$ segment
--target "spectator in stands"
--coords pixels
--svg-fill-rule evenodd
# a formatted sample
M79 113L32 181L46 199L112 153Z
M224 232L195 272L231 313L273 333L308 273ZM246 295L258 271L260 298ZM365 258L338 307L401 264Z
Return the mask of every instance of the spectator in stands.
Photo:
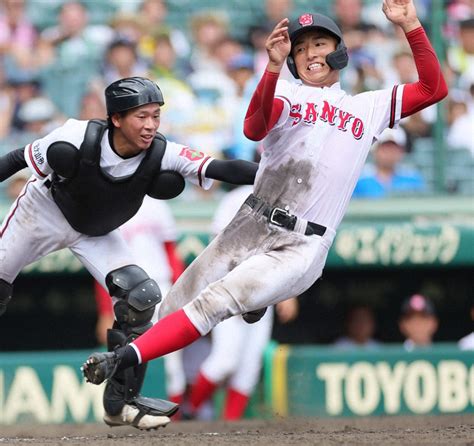
M138 16L145 32L139 43L139 51L145 56L150 58L155 49L154 35L158 32L162 34L165 33L170 36L170 41L176 54L180 60L188 60L190 52L190 45L186 36L181 30L171 27L166 24L166 20L168 15L168 8L165 0L143 0L138 11Z
M0 19L0 53L1 61L5 68L7 76L11 78L15 77L20 73L33 71L35 67L35 46L37 38L37 33L35 28L25 13L25 0L4 0L1 2Z
M192 50L190 60L193 71L202 70L207 70L211 72L215 69L221 70L223 66L219 66L219 62L215 60L213 54L216 44L227 36L229 27L227 16L222 13L214 12L202 12L191 17L191 21L190 26L193 38L193 42L194 46Z
M474 158L474 138L472 132L474 128L474 65L471 70L466 71L460 78L460 86L464 88L457 90L452 90L450 95L448 121L450 125L448 130L447 139L450 148L456 149L460 149L464 148L469 150Z
M102 70L102 81L103 87L119 79L136 76L144 77L149 69L146 64L139 56L136 49L136 44L127 38L119 37L112 41L108 47L105 54L104 63Z
M373 163L367 165L357 183L354 192L353 197L358 198L383 198L392 195L403 195L423 192L425 189L425 183L421 175L416 170L405 168L401 165L406 149L406 136L403 130L399 129L385 129L372 149Z
M168 78L175 78L183 81L191 71L190 63L184 63L179 59L169 33L164 31L158 31L153 34L153 49L150 61L150 77L159 79Z
M22 122L22 126L21 130L12 130L8 136L4 141L10 147L24 146L32 141L41 138L54 129L63 123L65 119L58 112L51 100L43 96L37 96L26 100L19 106L17 117Z
M474 350L474 330L469 334L460 339L458 344L461 350ZM473 324L474 326L474 300L471 304L470 310L470 314L471 324Z
M371 26L363 20L363 4L362 0L333 0L333 11L336 21L344 35L349 31L354 30L360 30L367 31Z
M292 0L265 0L264 5L264 17L262 21L270 30L284 17L290 17L293 12L293 4Z
M83 97L81 101L81 105L79 117L80 120L101 119L105 120L107 116L105 104L103 100L102 94L91 88L91 91L87 92Z
M11 119L11 124L10 129L12 132L17 131L21 131L24 127L24 122L19 118L18 113L22 104L31 99L42 95L41 83L38 78L30 73L24 72L20 75L19 75L14 78L8 78L7 81L12 90L14 104Z
M438 328L438 320L433 303L426 297L420 294L414 294L403 302L401 309L401 314L399 320L399 329L405 340L403 346L408 351L413 351L414 349L430 347L433 341L433 338Z
M105 49L112 39L114 34L110 27L103 25L90 25L87 10L83 3L76 1L62 3L57 25L46 29L40 35L39 57L41 61L43 86L48 95L65 115L72 117L78 117L81 99L86 91L90 80L98 73L100 62L104 54Z
M195 114L196 103L197 99L189 84L185 80L185 74L186 70L182 69L171 41L170 35L165 32L156 32L154 40L154 49L151 61L148 77L156 81L160 86L173 100L167 101L163 107L163 113L160 126L162 132L166 134L170 140L178 140L187 139L188 135L192 134L194 127L201 117Z
M344 335L335 340L334 346L341 349L361 348L368 349L378 348L381 344L373 338L376 328L376 322L373 309L369 305L363 304L356 304L349 307L344 318Z
M226 158L233 159L239 158L254 161L258 160L259 156L257 152L258 145L259 144L246 138L242 131L242 124L253 92L258 82L258 78L255 74L254 67L254 61L252 55L246 53L235 56L228 62L227 73L234 82L237 88L236 109L235 107L233 122L233 129L231 145L224 150L224 154Z
M36 97L28 100L22 104L18 112L18 116L24 124L22 135L27 141L32 141L41 138L63 123L64 119L59 116L56 108L50 99L43 97Z
M449 47L447 53L449 65L454 71L459 76L468 71L473 69L474 65L474 16L463 20L459 24L459 40L457 44Z
M10 133L13 115L15 106L15 96L13 87L8 83L6 77L5 72L1 63L0 64L0 140L6 137ZM3 150L0 145L0 152ZM9 150L10 148L6 149Z

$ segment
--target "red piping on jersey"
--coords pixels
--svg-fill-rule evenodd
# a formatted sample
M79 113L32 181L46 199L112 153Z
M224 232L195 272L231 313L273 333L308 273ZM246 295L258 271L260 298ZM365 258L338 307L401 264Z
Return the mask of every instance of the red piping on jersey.
M37 167L32 154L32 144L29 144L28 149L28 153L30 161L35 170L38 174L40 176L43 178L44 178L48 175L43 174L38 167Z
M206 156L208 157L204 158L200 165L198 170L198 174L199 186L202 187L202 170L204 165L210 157L211 156Z
M15 206L8 216L4 226L2 230L0 227L0 238L2 237L6 230L14 214L18 208L19 207L20 199L26 195L27 191L29 185L38 180L35 178L29 181L28 181L26 185L23 193L17 197Z
M276 95L275 98L276 99L281 99L287 102L290 108L291 108L291 101L289 99L284 96L280 95Z
M423 28L419 27L406 34L407 39L413 54L419 78L418 82L412 83L405 85L403 91L401 117L403 118L413 114L439 101L448 95L448 90L438 59L434 50L429 41Z

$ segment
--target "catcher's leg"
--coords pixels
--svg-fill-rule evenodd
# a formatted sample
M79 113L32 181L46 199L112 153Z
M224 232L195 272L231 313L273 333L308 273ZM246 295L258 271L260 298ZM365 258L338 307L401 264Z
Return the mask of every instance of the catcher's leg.
M0 279L0 316L4 314L6 310L8 304L11 299L13 290L13 286L9 283L2 279Z
M151 320L156 306L161 300L161 292L156 282L150 278L144 270L135 265L127 265L109 273L106 278L106 284L111 295L118 299L114 306L116 321L113 328L108 333L108 350L111 351L130 342L152 326ZM167 424L169 420L160 420L161 416L166 418L172 415L178 410L178 405L164 400L142 397L139 393L143 384L146 370L146 363L118 373L108 380L104 394L104 406L106 413L104 420L108 425L116 425L131 424L136 427L148 429ZM129 415L131 410L126 406L132 406L138 410L136 416L131 422L123 420L124 414ZM144 417L151 415L148 420ZM155 426L155 422L160 424Z

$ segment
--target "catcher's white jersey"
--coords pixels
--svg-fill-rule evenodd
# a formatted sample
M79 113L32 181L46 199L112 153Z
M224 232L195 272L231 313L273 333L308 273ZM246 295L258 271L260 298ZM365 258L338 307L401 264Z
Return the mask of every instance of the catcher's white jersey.
M47 161L47 150L52 143L59 141L65 141L70 143L78 149L83 141L88 122L73 119L69 119L64 125L56 129L44 137L33 142L25 147L25 160L35 176L40 179L47 177L53 172ZM205 189L209 189L213 181L204 177L208 164L214 159L202 152L191 149L187 146L168 141L161 165L161 170L172 170L178 172L190 182L201 186ZM105 130L101 142L101 151L100 166L103 171L113 177L117 178L130 175L135 172L147 152L143 151L132 158L122 158L112 148L109 142L109 130Z
M398 125L401 113L402 86L350 96L337 83L330 87L316 88L279 79L275 96L283 101L284 109L278 122L263 141L264 150L254 186L255 195L273 205L287 206L290 213L333 229L337 228L345 212L372 143L385 128Z
M105 277L109 272L122 266L135 263L131 253L118 228L103 236L93 237L79 233L71 227L57 206L46 181L53 171L47 162L46 153L49 146L55 141L66 141L79 148L84 138L87 122L70 119L65 124L44 137L26 146L25 157L33 175L11 208L0 228L0 278L12 283L23 267L43 257L51 252L68 247L79 259L101 285L105 287ZM206 189L211 186L213 180L205 178L206 169L212 158L201 152L191 149L184 145L168 142L161 168L175 170L188 180ZM120 177L133 174L145 155L141 153L134 157L124 159L115 153L110 145L107 131L105 131L101 143L101 156L100 165L103 170L113 177Z

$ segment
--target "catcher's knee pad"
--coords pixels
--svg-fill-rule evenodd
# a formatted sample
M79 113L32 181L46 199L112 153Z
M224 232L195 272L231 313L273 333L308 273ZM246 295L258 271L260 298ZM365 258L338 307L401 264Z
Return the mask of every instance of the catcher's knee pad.
M154 313L155 307L161 300L161 292L158 285L154 280L149 278L148 274L141 268L136 265L128 265L110 272L106 277L106 283L110 295L120 299L114 304L114 309L116 320L120 327L127 335L139 335L145 332L152 325L151 320Z
M4 314L6 310L8 304L11 299L13 290L13 286L9 283L2 279L0 279L0 316Z

